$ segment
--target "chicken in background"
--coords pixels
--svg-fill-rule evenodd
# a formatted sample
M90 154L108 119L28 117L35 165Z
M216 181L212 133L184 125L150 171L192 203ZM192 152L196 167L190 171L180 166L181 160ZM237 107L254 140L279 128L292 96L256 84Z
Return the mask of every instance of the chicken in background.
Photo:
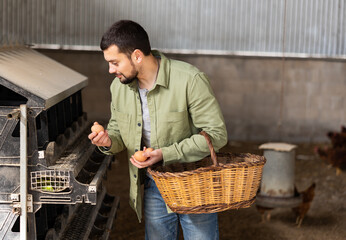
M261 223L263 223L267 221L270 221L271 217L271 211L275 208L264 207L257 204L256 203L256 207L257 211L261 214ZM300 194L297 190L296 186L295 188L294 186L294 193L293 197L298 197Z
M328 165L336 168L336 175L339 176L342 171L342 170L346 169L346 147L340 148L331 148L327 147L323 148L319 147L315 147L315 151L318 156L328 164Z
M346 133L346 126L341 126L341 131L342 133Z
M345 147L346 145L346 132L333 132L331 131L327 133L327 136L330 140L333 148Z
M342 171L342 170L346 169L346 128L345 126L341 126L341 132L328 132L327 135L331 142L331 146L319 147L316 146L314 150L315 153L330 166L335 167L336 169L336 173L337 177Z
M256 208L257 210L261 215L261 222L263 223L267 221L270 221L271 215L271 210L273 210L273 208L263 207L256 204Z
M310 208L311 204L315 194L315 189L316 185L314 182L310 187L300 193L302 196L302 202L298 207L292 208L292 210L296 215L296 221L297 227L300 227L305 216Z

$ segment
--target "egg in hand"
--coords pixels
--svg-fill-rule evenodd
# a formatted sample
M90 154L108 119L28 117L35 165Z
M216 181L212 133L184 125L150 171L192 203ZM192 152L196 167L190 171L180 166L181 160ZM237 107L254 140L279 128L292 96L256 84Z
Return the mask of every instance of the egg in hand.
M91 128L92 133L93 132L96 132L97 134L101 132L102 131L104 131L104 129L102 125L98 124L94 124Z
M149 153L153 151L155 149L151 148L148 148L144 151L139 151L135 152L134 157L137 161L142 162L146 161L147 159L148 158L143 155L145 151L146 152Z

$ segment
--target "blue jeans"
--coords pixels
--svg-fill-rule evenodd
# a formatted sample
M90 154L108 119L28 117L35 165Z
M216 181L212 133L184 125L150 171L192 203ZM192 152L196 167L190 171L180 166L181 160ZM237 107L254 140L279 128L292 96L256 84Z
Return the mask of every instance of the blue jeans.
M150 178L146 176L144 187L144 206L145 228L145 240L175 240L179 239L179 221L183 232L184 240L219 240L218 219L217 213L205 214L186 214L168 213L163 199L154 181Z

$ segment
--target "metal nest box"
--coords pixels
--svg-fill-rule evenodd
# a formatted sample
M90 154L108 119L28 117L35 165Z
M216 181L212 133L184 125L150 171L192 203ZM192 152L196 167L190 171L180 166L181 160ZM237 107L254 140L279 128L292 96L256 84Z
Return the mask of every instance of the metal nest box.
M50 239L54 240L63 239L108 239L110 231L119 203L119 198L108 194L104 181L107 174L107 170L114 158L100 153L87 137L90 132L90 123L87 119L87 114L83 111L81 90L88 84L87 77L49 58L30 48L22 46L1 46L0 51L0 180L0 220L2 224L0 230L0 239ZM109 215L99 217L105 210Z
M24 46L15 46L13 47L0 47L0 84L21 95L29 101L26 103L30 106L41 107L46 110L74 93L87 86L88 82L87 77L45 56L34 50ZM0 101L4 101L4 99L0 97Z

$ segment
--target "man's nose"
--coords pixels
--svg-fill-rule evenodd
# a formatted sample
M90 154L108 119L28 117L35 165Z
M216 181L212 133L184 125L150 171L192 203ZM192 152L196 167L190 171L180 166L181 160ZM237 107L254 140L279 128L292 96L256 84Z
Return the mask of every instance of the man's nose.
M116 72L116 69L114 65L110 63L109 64L109 73L113 74L114 73Z

